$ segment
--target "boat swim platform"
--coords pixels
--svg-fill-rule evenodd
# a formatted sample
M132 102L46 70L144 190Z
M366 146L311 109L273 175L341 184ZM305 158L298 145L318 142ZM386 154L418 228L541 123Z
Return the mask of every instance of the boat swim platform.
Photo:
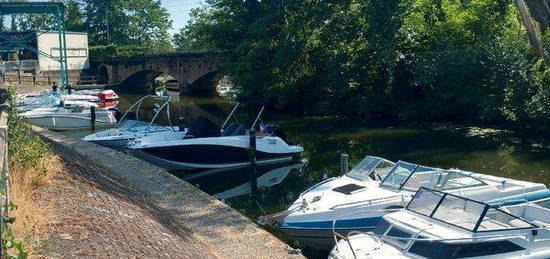
M51 145L53 151L65 159L77 159L101 168L103 173L118 180L141 195L134 200L144 200L159 209L161 215L168 217L174 226L190 233L209 248L213 254L220 258L304 258L299 251L291 248L285 243L257 225L237 211L185 181L147 162L118 151L70 137L35 126L31 126L33 133L39 136Z

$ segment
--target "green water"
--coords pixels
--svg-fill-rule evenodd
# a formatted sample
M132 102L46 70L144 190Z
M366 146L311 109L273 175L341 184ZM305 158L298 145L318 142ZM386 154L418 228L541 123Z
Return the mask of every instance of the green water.
M394 161L401 160L437 167L448 168L452 167L487 174L543 183L550 186L550 141L522 135L507 131L443 125L407 126L369 121L364 121L359 118L329 117L299 117L286 115L279 111L266 111L263 117L264 121L280 125L290 141L303 146L305 150L302 156L303 165L282 165L257 168L255 173L253 169L242 169L223 172L202 172L205 176L196 173L182 172L174 173L182 178L196 178L189 181L210 194L224 197L223 201L243 214L255 221L259 216L284 210L307 188L327 178L340 175L339 168L340 154L348 153L352 164L359 162L366 155L377 155ZM232 106L228 102L212 95L196 96L187 96L180 100L177 94L171 93L175 100L171 106L172 116L175 123L181 109L188 123L200 115L221 123ZM123 111L141 96L134 94L121 94L122 98L119 106ZM311 257L323 257L327 254L305 249L305 254ZM274 232L293 245L299 245L282 234ZM75 136L83 136L87 131L67 133ZM240 120L250 119L253 112L249 111ZM258 188L249 188L256 181Z

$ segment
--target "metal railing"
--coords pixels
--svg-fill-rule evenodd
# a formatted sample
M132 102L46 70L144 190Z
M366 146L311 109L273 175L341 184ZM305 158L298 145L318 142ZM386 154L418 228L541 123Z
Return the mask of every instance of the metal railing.
M0 61L0 69L5 70L20 70L18 69L27 70L38 70L39 66L37 60L23 60L19 61Z
M0 89L0 160L1 158L0 167L1 174L0 177L0 187L2 192L0 204L1 205L0 212L0 220L4 221L4 217L8 215L9 193L8 167L9 163L8 158L8 111L9 107L8 100L8 94L6 89ZM0 256L4 250L3 243L4 234L0 227Z

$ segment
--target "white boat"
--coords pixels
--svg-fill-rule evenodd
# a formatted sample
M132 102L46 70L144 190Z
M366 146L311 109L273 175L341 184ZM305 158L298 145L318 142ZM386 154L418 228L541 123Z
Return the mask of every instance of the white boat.
M78 101L95 102L99 102L100 98L97 96L84 94L60 92L45 91L38 94L26 95L18 95L18 106L26 106L30 105L39 106L44 106L59 105L63 101Z
M404 209L397 212L385 215L371 233L351 233L345 236L335 233L340 239L329 255L329 259L414 258L438 259L443 258L473 258L496 259L518 258L533 259L543 259L550 258L550 192L546 190L535 192L540 198L533 200L524 200L523 202L498 208L494 206L451 194L425 188L421 188Z
M99 108L101 104L94 102L85 101L77 100L69 100L65 101L61 101L58 103L53 102L37 103L27 105L17 106L16 108L19 113L33 110L43 108L41 109L48 108L64 107L68 109L72 109L78 107L82 107L87 108L94 107Z
M334 220L338 219L337 230L342 233L347 233L351 231L371 231L388 209L401 209L410 201L412 195L421 187L433 188L460 195L474 200L485 201L545 189L545 185L453 169L446 170L419 165L401 161L397 162L385 176L372 174L377 171L387 172L388 170L380 165L384 160L378 158L368 157L362 164L369 165L359 170L353 170L349 173L341 177L328 179L302 193L296 201L285 211L261 218L261 222L272 223L277 227L293 236L307 246L319 249L328 250L334 245L332 235L332 226Z
M166 110L168 120L171 125L170 114L170 103L172 98L169 96L148 95L140 99L129 108L115 128L110 129L85 136L82 140L113 148L119 149L127 146L129 142L135 140L133 139L168 131L173 132L178 131L179 127L169 126L162 126L154 123L158 117L159 117L163 110ZM139 115L143 113L144 104L150 101L154 101L154 117L148 122L140 121ZM131 119L128 119L130 114L135 114L135 120ZM187 129L183 129L185 133ZM162 103L155 103L158 101Z
M91 113L90 108L78 107L70 109L61 106L57 107L39 108L24 112L20 114L25 120L34 125L52 130L56 130L58 131L65 130L88 129L91 127ZM96 127L98 128L115 126L116 122L115 117L111 111L99 108L96 111Z
M236 104L221 128L207 119L199 118L189 128L186 132L168 132L137 138L127 146L135 156L169 170L200 168L207 169L240 167L250 165L251 161L250 153L252 145L255 145L256 164L260 165L287 162L297 158L304 151L302 147L287 144L281 131L277 126L267 126L255 136L251 136L245 126L237 123L232 123L225 127L230 119L234 117L235 111L243 101L261 105L261 108L250 129L254 129L265 107L265 102L251 99L246 99Z
M114 91L110 89L105 90L101 89L91 89L89 90L79 90L75 93L82 95L89 95L98 97L101 101L106 101L119 99L119 98L118 94Z

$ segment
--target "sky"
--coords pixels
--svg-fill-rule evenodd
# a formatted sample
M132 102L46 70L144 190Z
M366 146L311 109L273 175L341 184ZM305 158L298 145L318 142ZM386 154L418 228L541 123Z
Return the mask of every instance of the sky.
M171 34L174 34L175 32L179 32L180 28L184 27L190 18L189 15L191 9L199 7L205 3L200 0L161 0L163 6L167 9L170 14L172 21L173 21L172 28L170 31Z

